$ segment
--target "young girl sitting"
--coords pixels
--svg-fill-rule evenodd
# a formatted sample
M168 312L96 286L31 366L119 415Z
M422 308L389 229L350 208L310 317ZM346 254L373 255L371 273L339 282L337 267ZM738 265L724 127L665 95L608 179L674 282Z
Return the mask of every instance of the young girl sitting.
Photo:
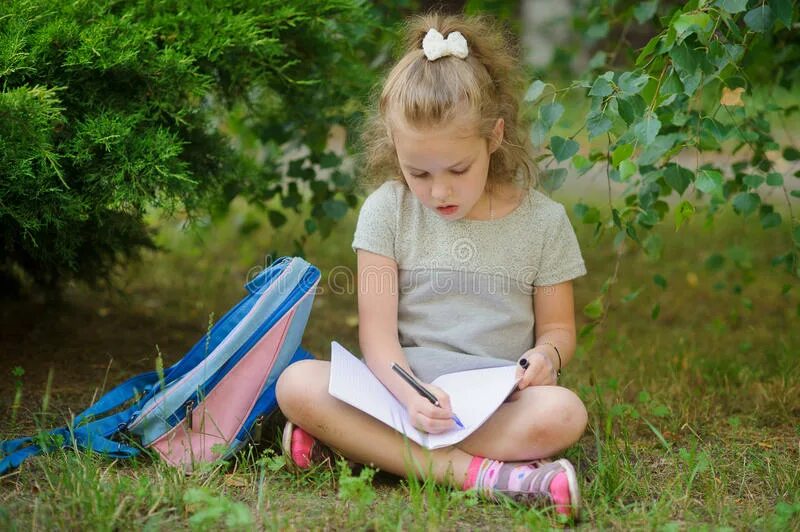
M557 385L557 377L574 353L576 342L572 280L587 273L577 240L563 206L534 189L534 167L519 114L521 88L517 65L503 34L484 18L429 15L415 19L408 25L406 53L388 74L366 135L369 174L385 181L362 205L352 246L357 254L360 349L369 368L406 407L410 420L419 429L433 434L454 429L449 399L442 390L426 384L442 405L436 408L390 369L393 361L426 383L445 373L512 364L525 357L527 368L518 365L519 387L485 424L456 446L430 451L404 439L402 435L368 415L328 395L329 362L307 360L290 366L277 381L277 399L289 421L284 431L284 448L296 465L306 467L330 457L330 447L354 462L369 464L398 475L431 476L458 489L475 489L493 499L504 495L521 502L553 504L558 512L575 515L580 503L574 467L566 460L547 460L578 441L587 423L586 409L575 393Z

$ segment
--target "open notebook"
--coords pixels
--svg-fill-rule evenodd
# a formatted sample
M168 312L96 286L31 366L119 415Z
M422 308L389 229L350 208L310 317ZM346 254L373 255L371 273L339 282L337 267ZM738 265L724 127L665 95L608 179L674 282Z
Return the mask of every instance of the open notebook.
M363 411L404 434L410 439L431 450L452 445L460 442L481 426L502 403L513 390L517 382L514 365L465 371L443 375L431 382L449 394L453 411L465 425L463 429L457 428L441 434L429 434L421 432L413 427L404 407L379 380L364 363L336 342L332 342L329 394Z

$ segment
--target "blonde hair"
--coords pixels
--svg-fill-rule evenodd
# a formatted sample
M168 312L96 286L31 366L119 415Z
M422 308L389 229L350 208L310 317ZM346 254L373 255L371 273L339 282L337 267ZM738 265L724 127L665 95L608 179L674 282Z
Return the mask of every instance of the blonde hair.
M387 75L367 115L361 137L364 148L363 181L371 185L394 178L405 184L391 137L391 124L387 123L389 113L397 113L412 127L422 128L449 123L466 103L477 118L480 137L490 139L498 117L505 122L502 144L491 154L487 184L507 184L520 177L526 187L536 186L536 168L531 155L527 125L520 113L519 104L524 88L524 82L512 46L502 30L489 18L477 16L443 15L434 13L412 17L406 24L404 54ZM469 54L464 60L450 55L430 62L422 51L422 40L432 27L446 37L452 32L459 31L467 41Z

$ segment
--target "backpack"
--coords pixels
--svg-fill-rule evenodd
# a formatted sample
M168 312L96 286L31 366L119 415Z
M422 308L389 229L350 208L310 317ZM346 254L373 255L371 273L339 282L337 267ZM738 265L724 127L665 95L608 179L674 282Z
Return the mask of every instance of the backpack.
M162 372L152 371L131 378L110 391L74 419L71 425L35 436L0 442L0 475L19 466L26 458L63 447L77 447L117 458L127 458L139 455L143 447L153 449L167 462L188 472L198 463L229 457L249 441L260 439L260 428L265 418L276 409L275 384L280 373L292 362L314 358L300 346L320 277L320 270L301 258L285 257L277 260L246 285L248 295L224 315L182 359ZM139 445L117 441L123 435L132 437Z

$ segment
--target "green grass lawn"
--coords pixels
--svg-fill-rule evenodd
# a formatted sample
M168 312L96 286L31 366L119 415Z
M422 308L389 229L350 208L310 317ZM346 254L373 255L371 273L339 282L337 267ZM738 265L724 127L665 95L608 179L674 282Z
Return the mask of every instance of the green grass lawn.
M578 328L592 322L581 310L601 293L601 286L617 272L603 300L609 307L593 338L582 337L575 359L565 370L562 383L576 390L587 404L591 421L583 439L565 453L578 467L584 502L581 526L592 528L679 530L705 528L800 530L800 335L797 278L769 266L770 258L786 250L790 242L787 227L762 231L756 221L725 213L708 228L699 215L676 233L672 224L658 230L665 243L661 259L652 259L628 241L618 258L608 234L595 241L592 227L575 225L590 275L574 281ZM468 495L365 470L356 476L340 470L296 474L286 468L277 446L280 419L275 419L261 444L228 463L213 464L189 478L149 457L123 463L71 451L33 460L0 481L0 529L91 529L254 528L495 529L561 526L560 521L545 511L482 502ZM291 239L303 222L296 218L278 232L258 224L260 217L240 204L228 217L186 234L175 221L158 221L158 241L170 253L153 253L118 274L119 292L95 292L72 286L60 308L39 303L9 303L3 306L3 377L0 381L0 435L13 436L60 423L69 413L87 407L93 396L132 374L151 368L159 351L168 363L178 359L205 331L210 318L221 315L243 295L242 287L252 266L263 265L266 253L291 254ZM358 352L355 295L346 282L356 263L350 245L355 217L349 216L330 239L311 238L306 257L324 271L303 344L321 358L328 358L331 339ZM13 410L15 391L21 390L22 408ZM26 370L21 378L10 375L15 366ZM571 210L572 199L555 197Z

